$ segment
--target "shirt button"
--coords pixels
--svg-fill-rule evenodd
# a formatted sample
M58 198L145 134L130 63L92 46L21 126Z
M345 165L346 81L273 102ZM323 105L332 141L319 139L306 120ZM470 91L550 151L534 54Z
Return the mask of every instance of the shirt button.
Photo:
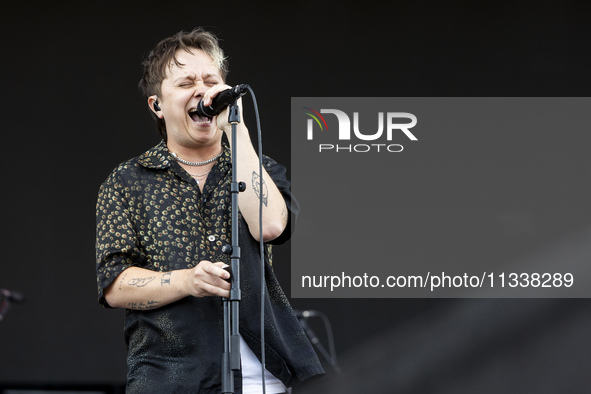
M210 242L214 242L216 238L214 235L210 235L209 234L208 239Z

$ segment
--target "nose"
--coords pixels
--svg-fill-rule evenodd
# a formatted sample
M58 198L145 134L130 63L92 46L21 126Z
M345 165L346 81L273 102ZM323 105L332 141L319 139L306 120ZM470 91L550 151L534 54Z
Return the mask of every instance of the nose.
M201 81L197 81L195 84L194 97L198 98L202 98L207 90L210 89Z

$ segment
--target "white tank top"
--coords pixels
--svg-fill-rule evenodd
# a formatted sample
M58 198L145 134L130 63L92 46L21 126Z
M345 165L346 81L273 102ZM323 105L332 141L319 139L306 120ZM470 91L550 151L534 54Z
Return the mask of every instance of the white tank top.
M242 376L243 394L263 394L261 371L262 368L261 363L256 356L248 346L241 335L240 338L240 349L242 369ZM265 369L265 377L266 393L269 394L285 393L286 389L285 385L273 375Z

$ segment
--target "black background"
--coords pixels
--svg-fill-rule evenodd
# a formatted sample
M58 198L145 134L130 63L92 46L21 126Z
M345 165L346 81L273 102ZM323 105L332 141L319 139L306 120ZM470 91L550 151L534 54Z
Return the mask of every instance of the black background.
M0 324L0 384L119 384L126 378L122 311L103 310L97 303L94 258L94 209L98 187L117 163L150 149L159 139L145 102L137 90L141 60L157 41L178 31L203 26L218 34L230 61L229 84L249 83L256 93L261 115L266 154L289 163L290 98L314 96L416 96L420 97L455 96L589 96L589 9L580 2L550 1L476 3L472 2L375 1L355 2L195 2L25 2L3 4L0 19L3 133L2 153L2 222L0 287L25 293L28 302L13 306ZM578 392L589 386L591 304L586 300L425 300L293 299L294 308L326 312L332 324L344 377L340 377L327 365L328 378L302 387L302 392ZM275 271L289 293L289 248L277 252ZM253 125L249 102L246 98L245 121ZM325 342L323 327L314 321L315 329Z

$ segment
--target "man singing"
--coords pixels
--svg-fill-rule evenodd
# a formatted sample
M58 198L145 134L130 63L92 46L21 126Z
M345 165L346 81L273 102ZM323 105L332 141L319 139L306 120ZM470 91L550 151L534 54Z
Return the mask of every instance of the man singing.
M224 245L231 245L231 145L226 141L232 141L227 109L215 117L200 117L196 111L199 101L208 106L217 95L231 86L225 85L228 64L215 36L199 28L188 33L181 32L158 43L143 63L144 73L139 85L163 139L159 144L141 155L119 165L101 186L97 204L97 234L96 247L99 302L106 307L126 308L125 337L128 350L127 393L212 393L221 391L221 366L224 336L222 297L229 297L229 256L221 251ZM262 237L266 245L265 257L265 380L267 393L283 393L297 383L323 373L317 357L301 328L271 268L271 245L285 242L290 237L290 221L298 212L297 202L292 198L285 168L270 158L263 156L263 175L259 174L259 159L252 145L247 127L242 121L236 128L238 180L247 183L246 191L238 193L241 295L240 309L241 371L234 375L235 393L262 393L260 321L260 252L259 204L263 201Z

